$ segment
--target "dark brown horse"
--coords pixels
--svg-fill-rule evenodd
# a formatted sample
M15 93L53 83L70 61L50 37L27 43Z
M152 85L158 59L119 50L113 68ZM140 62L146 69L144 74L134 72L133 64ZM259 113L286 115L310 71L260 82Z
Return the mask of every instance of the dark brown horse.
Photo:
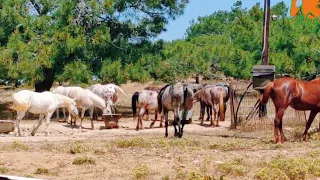
M266 104L270 96L275 106L276 113L274 121L274 139L277 144L279 141L279 131L281 138L281 143L287 140L284 135L282 127L282 119L285 111L289 106L296 110L301 110L303 111L310 110L310 115L306 124L305 129L303 135L303 140L305 140L309 129L315 117L320 110L320 79L315 79L307 82L299 80L294 79L290 77L283 77L270 82L265 86L263 95L261 97L260 101L260 105Z

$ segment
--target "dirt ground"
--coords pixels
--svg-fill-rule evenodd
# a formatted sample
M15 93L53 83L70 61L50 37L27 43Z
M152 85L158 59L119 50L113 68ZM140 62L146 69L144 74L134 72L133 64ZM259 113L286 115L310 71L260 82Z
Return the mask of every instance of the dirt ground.
M0 174L49 179L210 179L299 179L317 179L320 175L320 137L318 133L312 133L306 142L299 140L303 127L295 129L285 128L285 133L289 141L282 144L276 144L272 143L273 132L269 131L247 133L236 130L229 130L230 124L229 116L224 122L219 122L219 127L210 127L206 120L204 126L200 126L197 120L199 116L199 103L193 107L194 112L192 117L193 123L185 126L184 135L180 140L173 136L174 128L169 126L169 138L164 137L165 128L159 128L159 120L155 124L155 128L149 128L151 121L143 121L144 130L135 131L136 123L132 118L131 97L135 91L142 89L150 84L131 83L121 86L130 97L120 96L117 105L119 112L125 116L119 120L120 129L99 129L105 125L102 121L94 121L95 130L85 129L81 132L66 123L57 122L54 117L49 126L50 136L44 136L44 123L39 129L35 136L30 136L31 130L38 120L22 119L21 126L23 137L15 137L11 134L1 134L0 141ZM1 91L1 102L8 102L13 91ZM90 120L84 120L84 127L90 127ZM153 113L150 118L154 118Z

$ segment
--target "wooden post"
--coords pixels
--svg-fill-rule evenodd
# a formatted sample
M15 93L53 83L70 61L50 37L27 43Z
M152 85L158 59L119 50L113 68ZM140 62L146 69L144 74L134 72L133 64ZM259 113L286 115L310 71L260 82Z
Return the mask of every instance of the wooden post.
M261 65L268 65L268 61L269 39L269 33L270 15L270 0L265 0L264 7L264 15L263 32L263 41L262 50L262 54L261 61L262 59ZM259 107L259 117L265 117L267 114L267 106L265 105L263 105ZM260 91L261 95L263 92L264 91Z

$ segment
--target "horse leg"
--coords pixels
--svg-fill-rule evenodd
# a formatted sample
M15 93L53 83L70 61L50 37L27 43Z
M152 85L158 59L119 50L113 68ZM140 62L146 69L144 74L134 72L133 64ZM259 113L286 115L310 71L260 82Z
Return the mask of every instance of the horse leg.
M158 112L159 111L155 110L155 117L154 121L150 124L150 128L153 128L153 124L154 126L156 119L157 121Z
M59 122L59 108L57 108L56 111L56 121Z
M144 114L146 110L147 109L143 107L143 108L140 109L139 117L140 115L141 117L139 123L140 121L140 128L143 129L144 129L142 122L142 117ZM149 117L149 116L148 115L148 117Z
M188 114L188 110L184 110L183 113L184 111L181 123L182 124L181 131L179 137L180 139L183 135L183 129L186 122L187 114Z
M180 133L180 121L179 123L180 119L179 114L180 106L179 105L174 108L175 114L174 112L175 115L174 116L175 118L173 124L175 131L175 135L174 133L175 137L178 136L178 132L176 126L177 125L178 125L179 131Z
M44 114L40 114L39 117L38 125L35 127L33 129L31 133L31 136L34 136L36 131L37 131L37 130L41 125L44 118L45 117Z
M165 107L163 110L163 112L165 119L165 129L166 127L165 133L165 137L168 137L168 111Z
M63 114L63 119L65 122L66 120L68 124L68 122L66 116L66 108L62 108ZM70 120L68 118L69 122L70 124ZM69 112L69 114L70 114L70 113ZM71 115L70 116L71 118Z
M163 127L162 123L164 116L163 114L160 114L160 128L162 128Z
M206 106L205 106L204 102L200 101L200 115L199 120L201 120L200 126L201 125L202 127L203 123L203 122L205 111Z
M211 111L211 121L212 125L211 123L212 127L217 126L218 128L218 121L217 114L217 110L215 105L213 105ZM212 118L212 110L213 108L214 116L213 121ZM214 124L214 120L216 123L217 124Z
M205 111L206 106L205 106L204 102L201 102L200 105L201 105L200 110L200 118L198 118L202 120L201 121L200 125L203 126L203 123Z
M68 112L68 116L67 123L70 123L72 126L72 122L70 121L72 121L71 114L72 113ZM64 118L65 116L66 110L67 109L63 108Z
M16 124L14 132L14 136L17 136L17 132L20 137L21 135L20 128L19 124L23 117L25 116L26 112L27 111L19 111L21 112L17 111L17 117L15 123Z
M207 121L211 120L209 119L212 118L212 106L206 106L207 112L207 117L206 121Z
M145 110L146 114L146 121L149 121L149 110L147 109Z
M139 112L137 116L138 116L138 118L136 128L137 132L139 129L139 124L140 118L144 118L140 116L140 109L139 107Z
M316 115L317 115L318 111L311 111L306 125L305 128L303 135L303 139L305 142L307 134L308 130L310 127Z
M282 108L280 109L278 109L276 113L276 116L274 120L274 139L275 143L278 143L279 141L279 132L280 126L282 119L283 116L286 109Z
M46 136L49 135L48 129L51 117L53 113L53 111L51 112L49 112L46 117L46 123L45 134Z
M89 111L90 116L91 120L91 125L93 131L94 129L93 118L93 114L95 107L94 106L90 108Z
M79 132L82 132L82 123L83 121L86 108L87 107L82 107L81 114L80 120L81 119L80 121Z

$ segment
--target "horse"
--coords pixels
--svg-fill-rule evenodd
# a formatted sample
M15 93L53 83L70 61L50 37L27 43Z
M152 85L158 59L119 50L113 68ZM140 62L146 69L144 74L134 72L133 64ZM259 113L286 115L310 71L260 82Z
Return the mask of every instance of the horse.
M164 87L159 91L158 98L158 110L160 114L163 110L163 113L165 117L165 128L166 126L165 135L167 138L168 134L168 113L169 111L173 111L174 115L174 121L173 123L175 131L175 136L177 136L181 138L183 134L183 130L186 120L187 112L185 111L188 111L192 108L194 99L194 93L203 88L202 87L201 85L197 85L180 83L175 83L177 84L169 84ZM182 122L179 116L179 112L182 108L183 111L182 116ZM179 132L177 132L177 130L176 126L178 126Z
M145 90L147 90L156 91L158 94L159 92L163 86L156 86L152 85L151 86L147 86L147 87L143 89ZM147 108L145 111L146 117L147 122L149 119L149 111Z
M111 107L105 103L104 99L92 92L88 89L84 89L80 87L70 86L72 87L65 87L59 86L58 88L53 91L56 93L62 93L67 96L75 99L78 108L81 108L81 119L79 129L80 132L82 127L82 122L84 118L85 111L89 109L90 119L91 117L91 123L92 129L94 129L93 120L93 115L94 107L98 107L102 110L104 114L111 114ZM76 125L76 118L74 121L74 125ZM72 119L70 123L72 126ZM69 119L71 119L70 116Z
M52 115L56 109L62 107L66 107L72 116L78 116L78 111L76 105L76 101L66 96L46 91L41 93L35 92L28 90L22 90L17 92L12 95L13 101L13 106L9 108L17 111L16 126L14 132L14 136L16 136L18 131L19 136L21 136L19 124L23 117L24 117L27 111L34 114L40 114L39 119L38 125L32 129L31 135L34 136L37 130L42 124L42 120L46 117L46 123L45 134L48 135L48 128L50 121Z
M139 91L134 93L132 97L132 104L133 118L135 119L136 114L137 110L137 106L139 109L138 119L137 123L136 130L139 130L139 122L140 124L140 128L143 129L142 120L143 115L144 115L147 110L154 110L155 112L155 118L153 122L151 123L150 127L152 127L157 119L158 115L158 103L157 98L158 94L156 91L148 90L141 90ZM162 128L163 127L162 122L162 115L161 117L160 124L160 128Z
M95 93L101 97L105 99L106 103L110 105L112 108L113 112L114 112L116 108L115 104L119 96L118 94L119 92L123 94L127 97L129 96L118 86L114 84L107 84L103 85L99 84L96 84L91 86L88 89Z
M303 135L303 140L306 140L307 133L315 117L320 110L320 79L318 78L307 82L299 80L289 77L282 77L271 82L267 83L267 85L261 88L262 94L260 100L259 106L265 105L268 101L271 96L271 98L275 107L276 112L274 120L274 139L275 143L279 143L279 131L281 137L280 142L282 143L287 140L283 132L282 125L282 119L285 112L288 106L289 106L296 110L301 110L303 111L310 110L310 114L307 122L305 128ZM319 128L320 130L320 123Z
M201 102L201 114L200 112L201 121L200 125L203 125L205 106L210 107L207 110L208 115L207 119L211 119L211 126L218 126L218 119L220 116L220 121L225 121L226 104L228 97L227 93L223 87L219 85L208 85L210 86L205 86L200 93ZM212 117L212 108L214 112L214 121L216 121L216 125L214 125ZM218 118L217 117L217 111L216 106L219 105L219 109Z

